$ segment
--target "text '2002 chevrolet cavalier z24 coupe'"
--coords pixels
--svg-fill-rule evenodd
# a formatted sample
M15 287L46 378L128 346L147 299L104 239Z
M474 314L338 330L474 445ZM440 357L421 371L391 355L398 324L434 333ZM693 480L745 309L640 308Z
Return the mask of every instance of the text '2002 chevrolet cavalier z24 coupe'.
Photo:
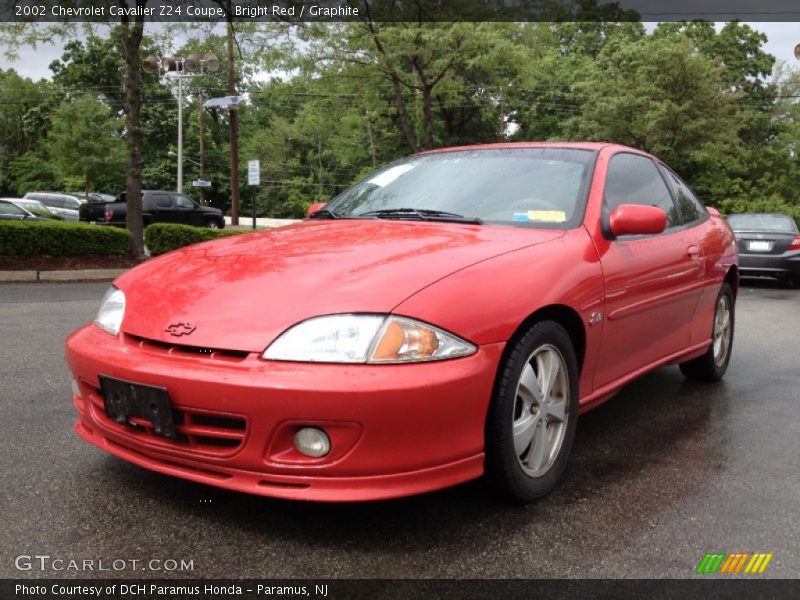
M109 453L155 471L244 492L295 499L349 501L399 497L445 487L486 475L496 489L525 502L549 493L563 472L574 440L577 416L605 401L627 382L661 365L677 363L692 380L719 380L727 369L731 350L738 279L736 246L731 229L715 210L705 208L676 174L652 156L624 146L595 143L523 143L454 148L422 153L390 164L322 206L313 206L307 220L287 227L195 245L146 262L119 277L103 299L96 321L72 333L66 343L79 436Z

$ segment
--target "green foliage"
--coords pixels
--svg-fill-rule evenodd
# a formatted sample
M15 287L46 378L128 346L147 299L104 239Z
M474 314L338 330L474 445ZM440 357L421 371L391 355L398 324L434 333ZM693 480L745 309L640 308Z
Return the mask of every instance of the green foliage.
M310 203L331 198L378 166L414 151L432 147L501 141L560 139L619 141L654 153L677 170L709 205L741 207L773 200L789 211L800 201L800 72L775 63L765 48L765 36L744 23L730 22L719 28L708 22L661 23L650 33L615 4L580 0L568 4L574 18L550 23L428 23L424 22L308 24L300 29L280 24L236 24L236 90L249 98L238 112L241 195L240 213L248 218L255 203L257 216L300 217ZM102 144L78 151L75 145L85 138L119 148L128 132L120 127L126 104L119 28L106 37L90 36L68 42L60 59L52 64L53 81L32 82L11 71L0 71L0 194L23 194L31 190L89 186L116 194L124 186L124 166L108 151L101 178L91 185L86 164ZM228 94L225 69L184 80L184 187L200 174L200 116L204 122L204 172L214 187L203 191L204 202L225 210L230 208L229 112L201 109L201 100ZM143 188L174 190L177 164L167 153L177 150L176 80L142 73ZM144 38L139 56L213 52L222 60L226 53L225 38L188 25L179 38L166 30L162 41ZM245 164L249 159L261 159L262 184L256 190L245 185ZM159 51L175 39L185 39L183 48ZM65 130L74 121L81 125L82 134ZM579 16L604 14L602 22ZM69 141L50 150L59 137Z
M31 157L46 157L46 152L43 148L49 124L50 114L57 103L52 84L48 82L34 82L29 79L20 77L14 70L0 70L0 194L5 190L15 193L20 186L17 176L20 170L28 180L49 181L53 178L47 176L48 168L41 176L36 176L33 171L28 171L25 164L15 164L25 155L30 163Z
M8 167L9 188L13 194L23 197L27 192L58 189L57 178L53 170L52 164L48 157L41 154L47 150L43 149L26 152L11 161Z
M21 256L38 255L61 256L88 255L124 255L130 251L131 235L127 230L86 224L38 221L34 222L0 221L0 255Z
M720 70L709 57L694 52L690 40L679 36L667 38L646 38L630 43L610 43L600 53L596 61L587 68L584 80L573 87L583 109L566 124L567 137L615 142L648 150L661 158L685 177L692 179L713 166L720 152L737 144L736 129L736 110L733 99L722 79Z
M125 159L124 154L124 144L119 133L121 123L112 117L109 108L95 97L84 95L70 102L63 103L53 114L49 143L50 156L55 171L65 187L90 191L98 189L118 189L122 188Z
M180 224L157 223L147 226L145 232L145 244L152 255L156 256L193 244L212 240L232 235L236 235L249 232L249 230L218 230L194 227Z

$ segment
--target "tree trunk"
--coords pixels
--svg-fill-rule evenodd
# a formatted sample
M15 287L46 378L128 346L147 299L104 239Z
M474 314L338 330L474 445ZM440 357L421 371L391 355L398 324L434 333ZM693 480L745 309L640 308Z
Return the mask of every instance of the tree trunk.
M373 168L377 168L378 164L378 160L377 149L375 143L371 120L371 119L368 113L365 117L369 145L372 164Z
M415 153L418 151L418 141L412 125L409 118L399 80L393 77L393 89L394 93L395 107L398 113L405 136L412 152Z
M387 74L392 84L394 99L394 104L401 122L402 129L412 152L418 152L418 141L410 120L408 114L402 92L402 82L392 59L386 51L381 40L377 29L369 16L365 26L370 35L377 50L383 57L387 68L389 72Z
M423 107L423 112L425 135L425 149L433 149L433 124L432 101L432 96L430 87L426 85L422 85Z
M122 22L122 42L125 61L125 97L127 141L128 147L128 163L126 185L126 196L127 210L126 225L132 236L131 253L134 258L141 259L144 255L142 193L142 156L143 138L141 126L141 79L139 59L139 52L143 35L144 17L138 15L132 23L125 18ZM137 0L137 5L144 5L145 1Z

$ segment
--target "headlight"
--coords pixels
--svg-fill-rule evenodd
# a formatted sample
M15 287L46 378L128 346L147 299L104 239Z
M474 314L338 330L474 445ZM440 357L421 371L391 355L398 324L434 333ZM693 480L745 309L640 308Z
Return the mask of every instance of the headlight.
M117 335L120 329L123 320L125 309L125 296L123 292L112 285L104 296L95 321L96 325L105 331L113 335Z
M261 357L272 360L311 362L346 363L400 363L439 360L465 356L476 352L475 346L455 336L435 327L412 319L387 315L332 315L310 319L296 325L285 332L266 349Z

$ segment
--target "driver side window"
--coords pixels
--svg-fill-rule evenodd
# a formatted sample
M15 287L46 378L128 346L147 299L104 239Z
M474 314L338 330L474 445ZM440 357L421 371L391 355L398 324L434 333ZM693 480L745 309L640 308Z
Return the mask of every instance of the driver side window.
M27 213L23 210L11 203L2 202L0 205L0 214L8 215L13 216L18 216L22 217Z
M604 199L606 214L611 214L620 204L635 204L658 207L667 214L667 229L681 224L679 213L667 186L652 160L645 156L629 153L617 153L610 161L606 177Z

